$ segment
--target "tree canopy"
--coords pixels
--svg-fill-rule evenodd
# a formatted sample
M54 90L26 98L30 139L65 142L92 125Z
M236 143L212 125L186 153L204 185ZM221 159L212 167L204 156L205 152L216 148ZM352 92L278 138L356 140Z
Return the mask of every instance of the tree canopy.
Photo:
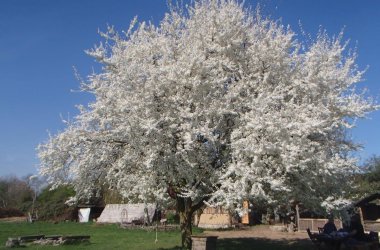
M352 199L357 201L367 196L380 192L380 156L372 155L361 167L361 171L356 174L354 180L355 188L350 195Z
M203 203L239 208L243 199L265 200L270 203L297 200L308 206L324 206L330 208L338 205L346 183L346 177L355 170L355 159L348 154L357 147L346 135L346 131L354 126L355 118L361 118L378 107L374 102L355 90L355 85L362 80L363 73L355 64L356 53L346 49L348 43L342 42L342 34L330 39L324 31L319 32L314 41L302 42L292 30L281 23L261 16L259 12L252 13L235 0L201 0L183 9L172 7L157 27L150 23L133 21L128 31L120 34L111 27L102 36L105 40L87 53L104 65L102 72L92 74L81 85L84 91L92 93L96 99L87 106L79 106L80 113L64 131L50 137L47 142L38 147L42 173L55 185L73 183L78 197L94 195L101 185L118 190L122 196L128 199L147 201L163 201L170 196L185 201L182 205L191 213Z

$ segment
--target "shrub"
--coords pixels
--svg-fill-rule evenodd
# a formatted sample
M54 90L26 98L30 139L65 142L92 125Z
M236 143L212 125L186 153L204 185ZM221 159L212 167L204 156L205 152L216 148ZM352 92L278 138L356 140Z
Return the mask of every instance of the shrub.
M38 215L40 219L47 220L53 220L60 219L65 220L71 218L72 208L69 208L65 203L69 198L75 195L73 188L69 186L62 186L52 190L48 187L42 191L37 200L37 205Z
M18 209L14 208L0 208L0 218L15 217L24 216L24 213Z
M167 223L170 224L178 224L179 222L179 215L177 213L169 212L166 215Z

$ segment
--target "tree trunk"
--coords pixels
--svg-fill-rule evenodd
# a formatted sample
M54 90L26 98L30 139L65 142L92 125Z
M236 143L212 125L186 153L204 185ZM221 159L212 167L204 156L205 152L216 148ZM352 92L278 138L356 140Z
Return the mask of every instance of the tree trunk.
M181 232L182 248L185 249L191 249L192 245L191 234L192 236L192 219L194 212L200 209L204 206L204 201L207 201L207 196L198 201L193 204L191 198L182 197L175 192L173 188L169 186L168 191L170 197L176 199L177 207L177 211L180 217L180 226Z
M193 216L192 202L190 198L186 198L180 197L177 196L177 208L179 213L180 219L181 238L182 242L182 248L187 249L191 249L192 241L191 243L192 225L192 214Z

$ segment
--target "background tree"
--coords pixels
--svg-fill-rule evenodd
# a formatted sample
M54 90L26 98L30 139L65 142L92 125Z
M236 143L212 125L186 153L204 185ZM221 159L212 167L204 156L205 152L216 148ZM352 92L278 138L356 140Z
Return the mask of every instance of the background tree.
M32 199L32 191L28 185L25 181L14 176L10 176L8 177L4 177L0 178L0 191L1 207L6 208L4 207L9 207L21 209L23 207L23 203L29 203ZM28 209L22 209L24 212Z
M36 206L37 198L40 194L44 188L46 188L47 183L46 182L45 178L42 177L37 175L29 175L24 178L31 191L32 201L32 203L29 210L31 215L34 216L36 211ZM65 201L60 201L63 202Z
M0 177L0 216L2 217L21 216L31 208L33 197L33 191L25 180L14 176L7 177Z
M361 167L361 171L354 175L354 181L355 185L353 190L351 194L350 194L353 200L359 200L366 196L376 193L380 192L380 157L375 155L367 160Z
M373 156L365 163L364 167L365 175L365 179L370 183L372 188L369 192L379 192L380 190L380 156Z
M2 208L7 207L8 202L7 193L7 184L2 178L0 181L0 205Z
M304 44L297 40L294 33L279 22L267 19L257 14L253 15L233 0L201 0L183 9L172 8L157 27L143 22L136 26L134 21L128 31L121 36L111 28L103 35L105 42L87 52L104 65L103 72L92 74L82 86L83 90L93 93L97 99L86 107L80 106L80 115L61 132L39 147L42 174L47 176L54 186L70 183L74 186L78 198L93 195L103 185L119 191L122 196L129 200L164 202L169 196L175 199L180 216L183 246L190 247L191 221L193 213L204 204L221 205L239 210L243 199L264 200L270 204L286 202L291 199L297 200L310 207L316 206L331 209L340 205L347 178L355 169L355 160L347 154L357 146L346 137L346 130L353 127L355 119L376 108L372 101L355 92L354 86L361 80L363 72L357 70L354 53L345 53L346 43L341 44L342 34L331 40L322 30L314 42Z

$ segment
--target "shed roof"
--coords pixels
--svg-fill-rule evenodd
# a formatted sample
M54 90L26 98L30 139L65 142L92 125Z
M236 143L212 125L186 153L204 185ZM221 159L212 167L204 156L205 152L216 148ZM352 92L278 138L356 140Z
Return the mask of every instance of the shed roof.
M357 207L363 206L363 205L372 201L376 199L380 199L380 192L378 192L373 194L372 194L356 202L354 205Z

